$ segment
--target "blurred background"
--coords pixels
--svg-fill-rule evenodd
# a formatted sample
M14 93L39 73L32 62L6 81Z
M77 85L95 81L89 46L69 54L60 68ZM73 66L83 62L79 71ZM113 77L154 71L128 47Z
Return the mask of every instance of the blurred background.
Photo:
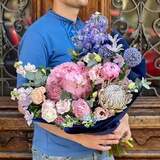
M146 91L144 90L140 96L133 105L130 111L130 123L134 140L135 146L134 148L129 150L123 157L117 157L117 160L160 160L160 0L89 0L89 5L81 10L80 17L85 21L93 12L98 11L107 16L110 23L110 30L115 29L119 31L128 41L130 45L139 48L139 49L145 58L147 63L147 76L150 81L152 81L152 85L151 89ZM24 122L23 117L17 110L17 104L9 99L10 92L16 85L16 73L13 66L15 61L17 60L17 48L22 36L29 26L37 19L44 14L47 10L51 8L53 4L53 0L0 0L0 159L21 159L19 160L27 159L31 159L32 128L27 127L26 123Z

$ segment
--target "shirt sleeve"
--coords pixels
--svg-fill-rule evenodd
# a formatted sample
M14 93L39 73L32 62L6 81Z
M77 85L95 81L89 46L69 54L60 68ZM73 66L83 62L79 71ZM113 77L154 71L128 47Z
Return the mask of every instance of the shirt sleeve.
M138 78L141 79L146 76L146 72L147 72L145 59L143 58L140 64L135 67L131 68L131 70L128 76L128 78L134 81ZM112 34L113 36L117 34L120 36L118 37L122 39L118 42L121 44L123 44L123 48L125 49L129 48L129 45L127 41L118 31L114 30L113 29Z
M24 65L28 63L34 64L37 67L42 66L46 67L47 66L48 58L47 53L47 49L45 44L45 40L43 38L40 34L41 33L31 31L27 31L23 37L20 43L18 51L19 55L19 61L22 61ZM27 80L20 75L18 73L17 78L17 87L19 87L27 81Z

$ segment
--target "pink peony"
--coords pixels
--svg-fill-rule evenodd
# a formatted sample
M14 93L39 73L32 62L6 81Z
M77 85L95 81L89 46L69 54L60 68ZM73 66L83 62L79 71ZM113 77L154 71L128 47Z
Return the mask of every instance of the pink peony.
M102 67L101 71L101 75L104 80L112 80L118 77L120 73L120 68L117 64L110 62L106 62Z
M62 90L59 86L59 85L53 82L49 84L48 83L46 87L47 89L47 94L50 99L54 101L56 101L60 100Z
M91 92L91 84L89 79L87 70L84 65L80 64L81 63L77 64L72 62L66 62L54 68L51 72L47 81L47 89L50 96L51 97L55 97L53 96L51 96L53 91L54 87L58 85L63 89L68 92L72 94L74 97L79 98L84 97L89 93ZM55 98L51 98L53 99Z
M77 118L83 119L84 117L89 115L91 112L90 108L86 101L83 99L79 99L77 100L76 100L72 102L72 106L73 112Z
M60 116L56 118L54 122L54 123L58 125L62 125L64 123L65 119L62 117Z
M41 110L42 114L42 118L45 120L49 123L54 122L54 121L57 117L57 111L56 113L55 103L54 102L50 100L46 100L42 105L42 112Z
M62 114L67 113L65 112L69 112L71 107L70 108L71 104L70 100L66 99L65 100L61 100L56 103L56 105L57 113Z
M74 97L79 98L83 98L88 95L91 91L92 88L91 87L90 81L87 79L89 78L87 78L81 74L79 74L75 72L76 73L70 73L65 75L65 78L62 85L64 90L72 94Z
M89 70L89 76L93 83L94 82L96 85L99 84L103 83L103 80L100 76L101 68L102 68L101 64L97 64L99 65L96 65Z
M94 116L97 121L104 120L110 117L110 112L109 111L104 109L100 107L97 107L94 112Z

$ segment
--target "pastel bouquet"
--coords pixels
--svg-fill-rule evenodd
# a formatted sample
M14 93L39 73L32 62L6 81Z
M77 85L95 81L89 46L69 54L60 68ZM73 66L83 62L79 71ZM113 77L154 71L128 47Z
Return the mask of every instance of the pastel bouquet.
M40 121L56 125L62 128L69 133L82 133L86 132L90 133L97 132L112 132L118 125L120 120L128 110L129 105L131 104L141 89L142 87L149 88L149 82L147 82L145 78L139 79L135 81L129 80L127 77L130 72L131 68L140 64L142 60L141 53L135 48L124 49L123 44L119 44L121 39L118 34L112 35L106 32L108 25L107 18L97 13L92 15L90 19L85 23L84 28L78 31L76 35L72 39L76 49L71 51L73 62L66 62L57 66L52 69L41 67L37 68L32 64L29 63L25 65L19 61L14 64L18 74L22 75L27 81L24 85L19 88L15 88L11 93L11 98L14 100L18 100L18 105L22 107L23 113L28 125L31 125L33 121Z

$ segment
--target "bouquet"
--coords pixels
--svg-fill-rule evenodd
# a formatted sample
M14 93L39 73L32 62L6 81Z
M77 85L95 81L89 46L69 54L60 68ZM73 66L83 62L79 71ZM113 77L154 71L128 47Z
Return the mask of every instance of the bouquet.
M118 34L113 36L106 31L108 27L108 22L106 18L98 13L94 13L91 17L85 24L84 28L78 31L76 35L72 39L76 49L71 51L73 62L66 62L57 66L52 69L41 67L37 68L32 64L29 63L25 65L20 61L15 63L15 67L18 73L29 81L19 88L15 88L11 93L11 98L14 100L18 99L18 105L21 106L24 112L24 116L28 124L31 125L32 121L35 120L53 124L60 127L69 133L82 133L106 132L111 133L118 125L120 119L124 116L127 111L129 106L137 96L142 87L149 89L149 82L147 82L145 78L138 79L134 82L128 79L127 77L130 72L131 68L140 64L142 60L142 54L135 48L124 49L123 44L119 43L121 39Z

